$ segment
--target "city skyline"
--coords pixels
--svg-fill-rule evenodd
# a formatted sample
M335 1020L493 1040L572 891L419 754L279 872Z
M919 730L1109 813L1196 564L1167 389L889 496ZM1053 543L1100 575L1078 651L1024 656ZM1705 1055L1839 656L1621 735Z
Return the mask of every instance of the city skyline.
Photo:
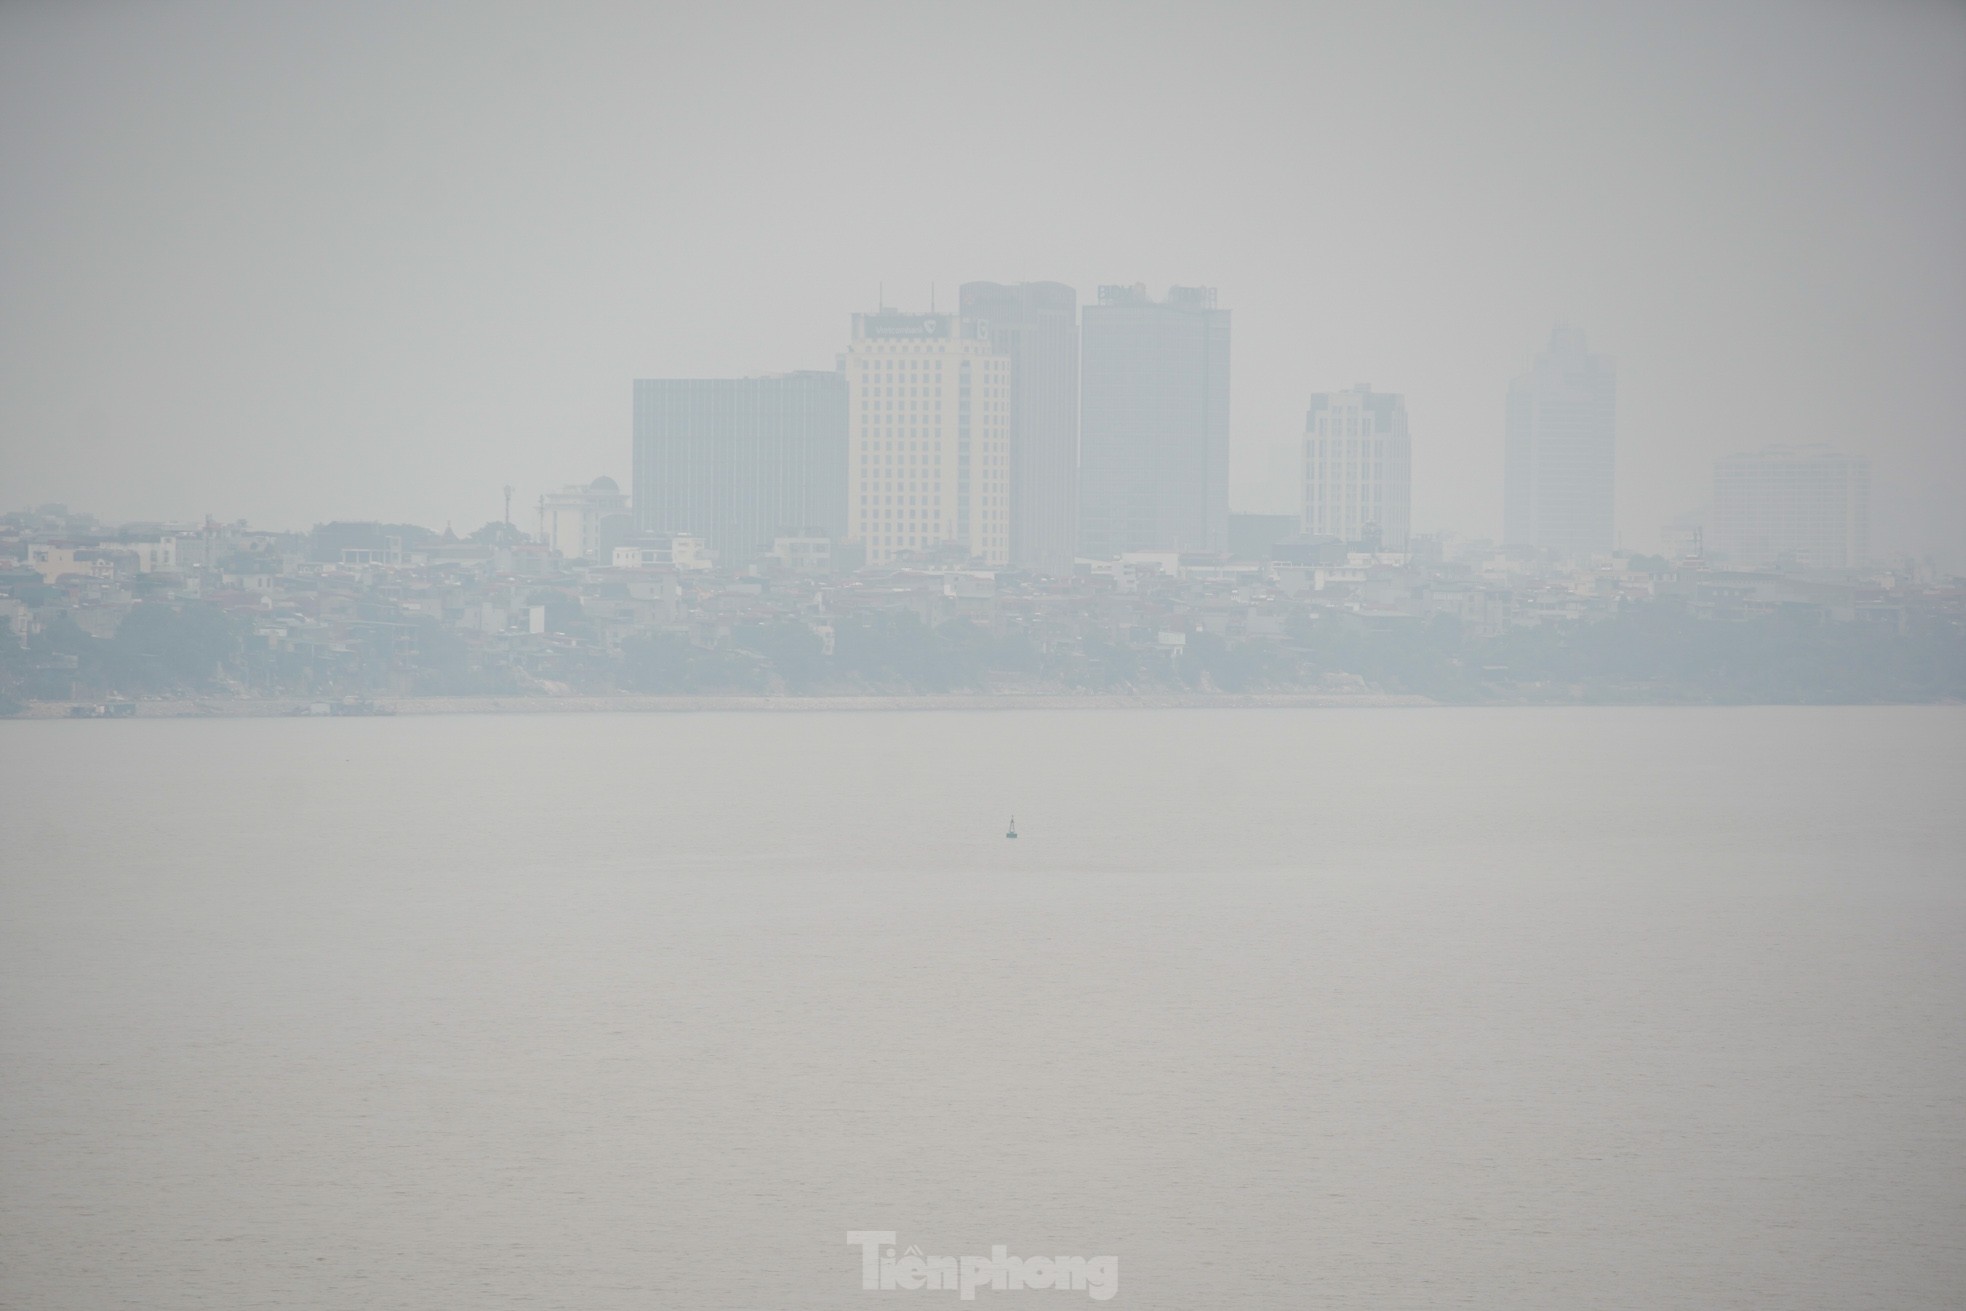
M545 490L624 464L625 378L742 376L832 366L847 315L887 298L904 309L951 308L964 281L1214 285L1239 320L1231 407L1235 509L1291 513L1306 398L1363 380L1403 396L1426 449L1413 486L1414 524L1476 538L1501 532L1502 387L1558 319L1578 321L1621 366L1618 522L1624 546L1652 549L1666 520L1705 501L1714 458L1776 441L1836 443L1873 461L1876 552L1928 552L1966 564L1966 374L1966 259L1952 230L1966 205L1966 165L1933 125L1966 119L1966 22L1955 7L1747 3L1719 8L1639 5L1197 12L1120 23L1095 5L1046 16L1042 48L1003 15L936 11L892 21L855 7L752 24L727 11L675 26L631 9L601 10L591 24L522 8L406 21L362 4L304 13L191 3L147 9L105 26L70 6L11 6L0 17L0 158L15 181L0 218L11 261L0 298L0 501L85 503L116 517L213 514L298 526L354 514L460 525L498 517L503 485ZM1867 398L1885 388L1913 422L1875 425ZM1351 51L1305 78L1308 54ZM1006 92L1000 69L1026 69L1024 91Z
M1019 497L1037 492L1056 512L1060 488L1031 475L1018 480L1018 411L1027 407L1050 425L1049 475L1075 490L1080 481L1077 442L1060 455L1060 429L1078 435L1056 412L1058 395L1080 393L1076 290L1056 283L963 284L979 310L993 304L1000 321L996 331L984 314L919 313L886 307L851 316L851 337L832 370L793 370L741 378L637 379L627 461L632 497L607 473L520 501L520 519L514 520L509 483L503 522L516 526L531 503L537 519L530 537L571 559L592 557L597 525L611 513L640 533L695 536L727 567L742 567L772 551L775 538L797 536L868 546L868 534L905 529L861 558L870 564L962 558L947 549L967 546L975 564L1035 568L1013 556ZM1610 510L1616 479L1616 362L1589 349L1587 333L1560 321L1530 366L1507 384L1504 526L1494 537L1462 535L1410 521L1413 457L1404 397L1364 384L1310 396L1304 433L1295 452L1297 504L1293 512L1211 505L1205 515L1222 517L1214 542L1187 546L1157 535L1115 544L1100 538L1037 572L1069 572L1073 561L1112 559L1129 550L1219 554L1228 548L1227 517L1294 519L1301 541L1318 538L1404 550L1411 537L1490 543L1578 560L1650 553L1625 544ZM1871 462L1825 442L1799 448L1783 442L1717 456L1710 469L1710 495L1663 525L1655 551L1669 556L1772 565L1780 556L1813 568L1854 569L1870 563ZM908 462L908 439L965 434L949 451L949 485L880 481L896 471L871 468L867 438L886 439L904 452L884 458ZM1173 287L1156 300L1143 284L1099 287L1096 305L1216 316L1222 339L1216 345L1226 375L1227 316L1211 287ZM1151 331L1120 353L1138 354L1143 343L1152 358L1130 361L1112 391L1134 421L1156 409L1169 393L1167 343ZM979 422L974 458L968 438L968 370L943 372L906 351L935 351L937 338L950 342L948 359L970 356L999 370L978 381ZM936 490L935 506L906 534L907 525L875 525L866 500L883 496L892 507L897 493ZM1783 501L1779 481L1838 482L1841 509L1819 495ZM1045 374L1043 388L1019 389L1019 360ZM919 442L919 459L940 478L943 451ZM182 527L193 515L127 520ZM1750 539L1746 521L1785 525ZM320 522L382 522L359 512ZM872 409L919 406L924 413L873 414ZM1705 543L1686 550L1688 528L1698 529ZM997 534L987 541L971 537L972 508L980 531ZM873 383L886 384L885 400L868 401ZM1211 460L1226 454L1204 435ZM1122 447L1139 445L1124 423ZM1060 341L1059 313L1073 322ZM1555 505L1555 530L1542 527Z
M789 384L808 391L822 378L840 384L842 424L848 423L855 343L866 319L877 316L892 324L975 325L965 331L981 340L1009 366L1000 381L1001 430L995 434L1005 445L999 455L1012 469L997 471L1001 541L977 552L978 563L1032 567L1032 559L1013 560L1015 522L1021 498L1036 493L1051 504L1042 514L1029 513L1032 532L1049 517L1049 560L1054 568L1067 567L1057 549L1068 519L1079 548L1074 558L1101 558L1098 548L1089 555L1077 531L1084 512L1078 494L1083 453L1080 414L1065 422L1057 411L1063 396L1078 402L1083 384L1078 368L1082 352L1078 289L1054 282L963 282L959 293L963 304L974 300L975 314L936 312L934 288L929 289L930 310L918 312L889 307L883 283L878 311L851 314L852 331L831 369L772 370L741 378L635 379L636 400L625 460L630 484L648 493L650 503L674 503L686 490L661 484L652 471L645 388L664 387L707 394L732 389L731 396L770 393ZM1621 470L1616 449L1616 361L1589 350L1588 335L1574 323L1558 320L1529 368L1506 383L1500 474L1504 492L1498 531L1491 534L1412 523L1410 510L1414 475L1404 396L1380 392L1377 401L1394 403L1400 452L1396 496L1401 525L1386 542L1389 548L1413 535L1451 538L1554 551L1559 555L1674 553L1680 524L1705 521L1716 513L1715 497L1688 490L1677 511L1634 547L1616 518L1616 487ZM696 532L683 524L690 518L721 527L699 535L720 555L741 563L769 552L773 536L817 532L841 542L861 543L866 525L844 505L867 488L842 426L840 437L807 444L786 467L771 469L758 461L772 449L792 447L765 439L736 463L745 466L734 482L730 453L708 432L698 434L698 453L726 465L716 495L698 495L699 508L683 513L633 511L638 532ZM1600 527L1553 538L1526 526L1532 521L1529 467L1538 391L1554 388L1565 400L1601 404L1606 413L1585 423L1603 428L1593 460L1599 467L1586 480L1599 485L1585 499L1602 500L1610 509L1599 514ZM1269 468L1294 465L1295 507L1279 512L1283 491L1271 477L1266 494L1253 496L1249 506L1232 500L1209 511L1221 526L1208 550L1226 549L1226 515L1294 515L1305 537L1325 535L1313 530L1311 441L1302 435L1295 444L1269 452ZM1156 300L1144 283L1100 285L1097 299L1085 307L1137 305L1214 310L1215 287L1169 287L1165 300ZM1851 455L1830 443L1813 443L1812 451L1863 465L1861 528L1849 530L1863 546L1843 553L1843 567L1858 567L1869 560L1871 466L1867 457ZM1040 481L1035 464L1020 481L1014 471L1020 412L1027 426L1045 429L1045 438L1032 449L1044 452L1044 469L1055 481ZM1718 493L1725 466L1744 467L1789 444L1775 442L1719 454L1710 467L1708 493ZM536 534L542 542L557 545L560 531L552 526L553 501L574 498L584 485L568 483L559 494L542 489L538 493ZM1218 492L1250 480L1234 456L1232 441L1212 442L1217 471L1212 480ZM1606 370L1605 396L1592 400L1579 393L1578 368ZM870 563L893 561L898 550L957 544L958 538L934 541L919 537L868 557ZM1310 395L1313 421L1319 408L1354 393L1372 395L1370 383ZM1019 362L1036 365L1045 376L1045 385L1019 396ZM717 425L726 441L734 431L754 439L757 416L738 420L735 430L727 413ZM753 546L734 549L726 526L739 518ZM1071 489L1069 514L1060 512L1058 482ZM381 520L355 511L321 522ZM1512 467L1524 493L1513 502L1509 493ZM190 516L156 516L156 522L185 523ZM603 472L584 493L614 480ZM768 411L774 407L738 404L738 411ZM1383 532L1387 525L1362 519L1359 523ZM1061 461L1060 445L1069 445L1073 457ZM1060 341L1060 315L1071 325ZM821 458L821 448L838 453L838 459ZM1511 514L1517 515L1518 529L1511 537ZM1116 549L1159 549L1136 544ZM844 483L838 474L841 464L847 465ZM710 502L721 501L723 508L711 511ZM810 425L811 414L793 428ZM1217 389L1228 393L1226 377ZM1227 477L1218 471L1226 459ZM1573 414L1564 423L1576 427ZM1069 430L1070 443L1059 440Z

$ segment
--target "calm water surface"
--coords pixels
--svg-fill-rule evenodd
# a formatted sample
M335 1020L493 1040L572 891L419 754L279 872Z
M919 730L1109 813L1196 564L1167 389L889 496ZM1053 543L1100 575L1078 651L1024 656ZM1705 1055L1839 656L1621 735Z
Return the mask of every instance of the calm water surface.
M863 1293L847 1229L892 1229L930 1253L1117 1254L1122 1308L1955 1308L1966 1302L1966 712L1956 709L1604 710L753 714L0 724L0 1040L0 1305L25 1308L815 1308L959 1305L954 1293ZM1091 1305L1083 1292L981 1293L1007 1307Z

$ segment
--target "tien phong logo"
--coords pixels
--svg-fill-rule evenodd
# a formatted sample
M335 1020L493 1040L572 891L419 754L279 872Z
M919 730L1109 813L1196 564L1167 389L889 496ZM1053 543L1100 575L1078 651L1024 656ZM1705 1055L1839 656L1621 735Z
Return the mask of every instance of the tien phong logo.
M989 1255L932 1256L913 1245L899 1252L896 1231L848 1231L846 1244L860 1248L862 1288L869 1291L954 1291L964 1301L973 1300L980 1288L994 1291L1053 1290L1083 1291L1094 1300L1109 1300L1119 1288L1117 1256L1011 1256L1005 1245L993 1245Z

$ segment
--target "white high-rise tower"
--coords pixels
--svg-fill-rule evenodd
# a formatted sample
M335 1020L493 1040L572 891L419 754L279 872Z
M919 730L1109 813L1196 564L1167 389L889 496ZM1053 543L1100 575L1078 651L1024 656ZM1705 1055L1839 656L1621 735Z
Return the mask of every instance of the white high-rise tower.
M868 563L890 563L906 556L952 546L984 564L1009 563L1009 458L1010 360L993 347L979 326L952 314L914 314L883 310L853 317L853 338L845 358L849 404L848 539L864 543Z

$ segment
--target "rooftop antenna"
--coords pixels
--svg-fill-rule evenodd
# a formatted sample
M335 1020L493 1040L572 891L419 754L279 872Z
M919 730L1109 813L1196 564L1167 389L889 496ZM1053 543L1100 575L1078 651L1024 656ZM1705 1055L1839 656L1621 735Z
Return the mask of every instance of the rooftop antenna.
M508 484L503 487L504 499L504 522L507 527L511 527L511 513L512 497L515 489L512 485Z
M932 281L931 286L930 306L932 315L935 311L936 304L935 293L935 285Z

